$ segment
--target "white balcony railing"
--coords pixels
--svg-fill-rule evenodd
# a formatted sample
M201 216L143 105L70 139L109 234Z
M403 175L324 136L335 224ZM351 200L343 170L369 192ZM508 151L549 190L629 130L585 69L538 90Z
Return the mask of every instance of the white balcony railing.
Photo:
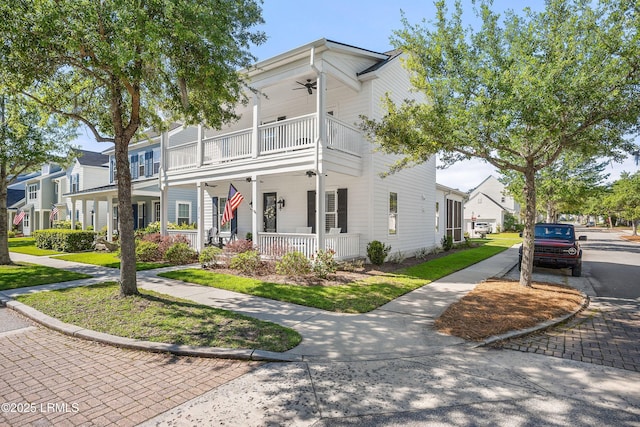
M165 149L166 166L168 171L197 168L201 165L210 165L254 157L274 155L280 153L313 148L318 137L317 132L317 114L311 114L258 126L258 144L252 142L253 129L247 129L203 139L199 148L197 140ZM363 138L362 133L356 128L331 117L327 117L325 124L327 132L327 140L325 146L329 149L360 156Z
M169 236L183 236L188 240L190 247L197 250L198 248L198 241L197 243L198 235L198 230L192 229L181 230L177 229L166 230Z
M203 140L203 151L204 155L203 164L210 164L251 157L252 153L252 134L251 129L249 129L218 136Z
M317 135L316 128L317 118L316 114L312 114L291 119L289 119L265 125L259 126L260 146L260 153L265 154L300 149L313 146Z

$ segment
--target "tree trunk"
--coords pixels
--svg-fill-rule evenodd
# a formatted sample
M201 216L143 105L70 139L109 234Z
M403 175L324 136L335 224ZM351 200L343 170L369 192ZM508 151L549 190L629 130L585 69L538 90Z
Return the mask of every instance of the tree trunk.
M535 178L535 170L530 165L525 173L525 184L524 188L525 202L525 216L524 221L522 257L519 284L526 287L531 287L533 268L534 242L534 230L536 219L536 201Z
M135 240L133 221L130 166L128 156L128 140L120 136L116 136L115 143L116 174L118 181L118 221L121 258L120 275L120 296L128 296L138 294L136 275Z
M0 265L8 265L12 264L8 247L8 234L7 203L7 196L8 192L7 187L7 175L5 166L1 164L0 177Z

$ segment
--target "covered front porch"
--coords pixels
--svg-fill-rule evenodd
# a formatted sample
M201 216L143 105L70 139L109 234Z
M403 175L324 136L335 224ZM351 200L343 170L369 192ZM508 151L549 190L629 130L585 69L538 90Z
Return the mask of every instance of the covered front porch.
M289 252L298 251L310 258L319 250L334 250L336 259L342 260L362 257L361 234L367 228L363 215L357 215L357 209L351 207L360 196L358 179L338 173L326 173L320 180L313 171L301 169L293 172L262 175L255 174L245 178L210 180L193 184L181 184L180 189L196 188L198 197L195 209L197 228L193 230L162 230L163 234L185 236L196 250L202 250L206 244L217 244L220 237L224 243L234 239L250 239L261 254L267 257L279 257ZM235 212L232 221L222 225L222 218L231 184L244 198ZM318 192L318 180L322 183ZM168 191L168 186L161 191Z

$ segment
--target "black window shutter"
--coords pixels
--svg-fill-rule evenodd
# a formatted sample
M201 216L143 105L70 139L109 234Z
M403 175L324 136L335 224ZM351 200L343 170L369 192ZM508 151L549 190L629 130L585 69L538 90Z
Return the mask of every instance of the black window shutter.
M307 193L307 226L312 228L312 233L315 233L316 228L315 224L316 214L316 190L309 190Z
M338 189L337 192L338 199L337 204L338 209L337 212L337 224L341 229L342 234L347 232L347 188L344 189Z

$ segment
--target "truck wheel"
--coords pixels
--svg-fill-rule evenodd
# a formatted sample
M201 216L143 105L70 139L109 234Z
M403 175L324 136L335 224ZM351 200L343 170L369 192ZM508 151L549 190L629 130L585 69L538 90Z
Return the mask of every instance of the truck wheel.
M581 275L581 264L578 264L572 268L572 276L575 277L580 277Z

